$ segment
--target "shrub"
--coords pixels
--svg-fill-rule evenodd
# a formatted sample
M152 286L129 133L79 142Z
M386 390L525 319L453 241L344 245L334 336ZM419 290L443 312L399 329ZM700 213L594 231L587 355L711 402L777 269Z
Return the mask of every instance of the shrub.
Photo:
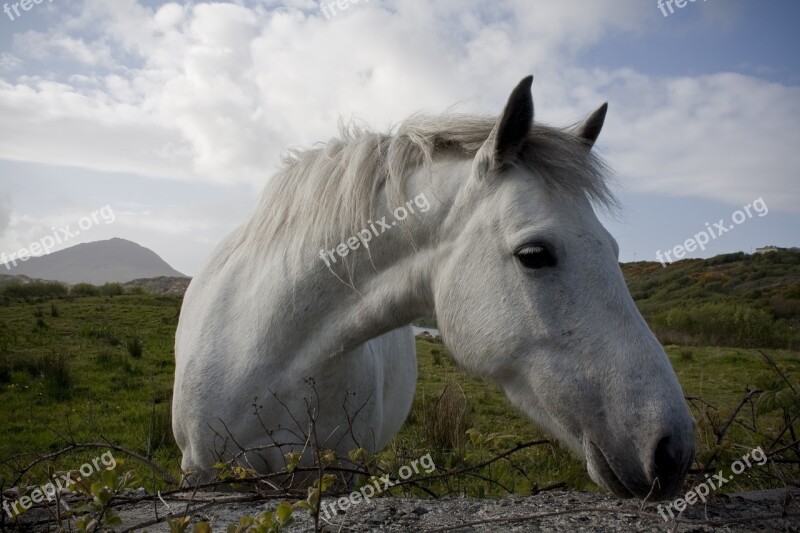
M154 405L150 420L147 442L147 456L151 457L153 453L160 449L165 448L177 449L177 445L175 441L172 428L171 409L169 404L163 405Z
M51 317L59 317L60 315L58 309L55 304L55 302L51 302L51 306L50 313Z
M735 262L742 260L746 258L746 254L743 252L735 252L737 253L724 254L720 255L704 260L703 264L708 266L712 266Z
M770 306L777 317L790 319L800 316L800 298L782 298L779 296L775 296L770 299Z
M128 338L126 342L126 347L128 352L131 357L136 358L141 358L143 351L143 343L141 339L137 334L133 336Z
M66 286L57 282L32 282L25 284L12 284L5 286L2 290L3 294L11 298L29 300L33 298L54 298L66 296L68 291Z
M99 291L97 287L93 285L86 283L80 283L73 286L70 291L70 294L83 297L88 296L99 296Z
M460 450L465 445L466 431L469 427L469 405L466 396L457 384L450 382L443 388L434 405L425 411L423 422L428 440L436 447L446 449Z
M41 358L39 362L39 369L44 378L45 387L49 395L55 399L61 400L69 398L73 382L70 370L69 359L62 353L52 353Z
M118 283L107 283L98 288L100 295L106 296L116 296L124 294L124 290L122 285Z
M668 332L688 335L700 342L716 345L724 345L742 347L786 347L796 340L797 334L791 330L784 320L774 318L769 311L739 304L709 303L690 308L677 307L653 316L652 323L663 337Z

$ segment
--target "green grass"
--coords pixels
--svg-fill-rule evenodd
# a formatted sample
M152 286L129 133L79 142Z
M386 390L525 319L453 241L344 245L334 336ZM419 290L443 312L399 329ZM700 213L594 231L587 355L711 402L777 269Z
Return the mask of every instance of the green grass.
M722 450L720 464L724 466L759 444L753 441L750 433L737 425L732 426L721 446L717 446L710 434L709 416L717 422L725 420L749 388L757 388L758 382L773 374L757 350L710 347L691 347L668 345L666 351L687 396L701 398L719 410L702 409L702 404L692 408L694 418L699 421L698 444L701 459L708 458L710 450ZM464 391L470 408L470 419L476 429L485 434L500 432L516 437L507 441L507 445L549 437L529 422L527 418L511 406L497 386L487 381L467 376L457 368L449 356L437 365L437 352L447 352L441 344L417 341L420 377L411 415L393 445L412 456L421 450L437 449L424 425L425 413L447 384L455 383ZM522 451L515 455L514 468L506 467L493 470L493 478L516 491L527 494L536 483L539 487L565 480L571 488L596 491L597 487L591 482L582 463L560 444L549 447L538 447ZM768 351L774 360L796 384L800 380L800 353L787 351ZM764 479L738 478L725 487L725 491L770 487ZM469 484L469 493L501 494L491 484L473 480ZM438 459L450 466L460 466L463 453L453 452L439 455ZM759 424L780 427L780 417L773 412L758 416ZM800 470L795 470L795 480L800 484ZM520 468L527 476L519 475Z
M30 302L11 300L0 306L0 402L3 406L0 427L0 480L6 487L19 469L38 454L53 452L69 442L99 442L104 439L153 459L179 478L180 454L171 436L169 413L174 366L174 335L181 299L174 297L136 294L49 299L33 297ZM400 458L414 459L430 451L438 467L456 468L475 463L517 443L547 437L511 406L496 385L464 375L455 365L442 344L418 340L419 381L410 418L389 448ZM714 417L724 420L749 387L762 386L769 369L755 349L671 346L666 349L687 395L701 398L715 407L709 414L696 409L695 416L701 423L697 441L702 454L721 449L727 457L756 445L744 428L734 425L722 447L715 444L709 433ZM496 484L472 476L442 481L436 488L455 494L496 497L508 489L522 494L560 481L575 489L595 490L579 460L559 444L526 449L479 472ZM800 382L800 353L770 349L769 353L795 383ZM154 489L164 486L148 467L129 460L126 467L135 469L145 488ZM101 452L90 451L69 454L58 461L58 468L74 468ZM763 487L766 481L743 477L726 486L726 490ZM766 428L780 426L779 412L759 414L759 423ZM29 472L27 480L34 483L47 479L44 467ZM478 431L472 438L464 436L469 427Z
M57 300L58 316L36 317L37 304L14 302L0 308L0 401L4 407L0 427L0 458L55 451L69 442L99 442L104 439L146 456L150 455L178 475L180 453L166 429L174 368L173 342L180 299L147 295L132 296L91 297ZM15 467L32 460L33 454L0 465L0 479L10 482L15 476ZM66 456L61 463L62 467L76 467L97 454L86 452ZM130 466L137 468L145 483L153 477L147 469L130 462ZM47 476L40 470L31 474L33 481ZM47 327L36 326L43 319Z

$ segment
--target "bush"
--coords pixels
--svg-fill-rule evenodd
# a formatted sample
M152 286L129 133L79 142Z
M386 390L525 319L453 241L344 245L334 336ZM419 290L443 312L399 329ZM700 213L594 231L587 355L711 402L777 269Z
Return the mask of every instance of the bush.
M746 254L743 252L735 252L737 253L724 254L720 255L704 260L703 264L707 266L712 266L735 262L746 259Z
M797 333L791 330L784 320L774 318L770 312L740 304L736 305L720 303L709 303L691 308L677 307L653 316L652 322L655 330L663 337L676 333L690 336L700 342L712 345L744 347L770 347L785 348L797 342Z
M777 317L791 319L796 317L800 317L800 298L782 298L779 296L775 296L770 299L770 306Z
M139 336L137 335L129 338L126 342L126 347L130 356L134 358L141 358L143 351L143 343Z
M122 285L118 283L107 283L100 287L99 286L99 291L100 295L107 296L116 296L124 294L124 289Z
M75 296L99 296L99 291L97 287L93 285L86 283L80 283L75 285L71 288L70 293Z
M151 458L153 453L160 449L177 449L177 445L174 439L170 404L164 405L154 405L150 420L149 429L147 439L147 456Z
M39 369L44 378L45 387L49 395L55 399L61 400L69 398L73 382L68 358L62 353L52 353L42 357L39 361Z
M57 282L33 282L25 284L11 284L2 288L2 294L11 298L29 300L33 298L56 298L66 296L68 292L66 286Z
M438 448L457 450L461 450L465 444L466 436L466 430L470 427L469 420L469 406L468 401L464 393L457 384L449 382L439 395L434 405L426 408L423 417L423 423L426 435L430 443Z

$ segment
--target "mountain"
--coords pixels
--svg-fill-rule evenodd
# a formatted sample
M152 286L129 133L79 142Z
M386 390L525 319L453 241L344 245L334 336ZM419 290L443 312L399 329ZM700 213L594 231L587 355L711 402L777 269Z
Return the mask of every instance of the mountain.
M9 264L3 265L12 268L4 270L0 267L0 273L11 275L23 275L32 278L65 282L69 284L86 283L97 285L116 282L123 283L136 279L160 277L188 277L174 269L154 252L131 241L117 238L81 244L42 256L33 257L24 262L18 260L16 266Z

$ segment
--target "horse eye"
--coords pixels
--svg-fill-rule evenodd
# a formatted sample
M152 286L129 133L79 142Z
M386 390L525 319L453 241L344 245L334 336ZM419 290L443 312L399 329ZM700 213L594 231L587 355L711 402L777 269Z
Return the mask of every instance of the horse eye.
M536 269L555 266L557 262L555 257L545 246L539 245L526 245L518 250L515 254L518 259L523 266L530 269Z

